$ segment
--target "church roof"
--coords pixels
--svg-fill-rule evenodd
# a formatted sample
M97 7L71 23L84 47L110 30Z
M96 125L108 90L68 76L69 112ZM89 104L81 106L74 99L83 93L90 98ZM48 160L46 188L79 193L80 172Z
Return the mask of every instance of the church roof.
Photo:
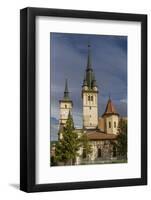
M96 130L89 130L91 131L87 131L86 133L89 140L113 140L117 138L117 135L113 134L109 134Z
M66 101L71 101L70 97L69 96L68 83L67 79L66 78L65 84L64 95L62 101L61 99L61 103L63 101L68 102Z
M90 49L90 45L88 45L88 55L87 62L87 66L83 82L83 86L88 86L89 89L93 89L94 86L96 86L96 82L94 73L92 67L91 54Z
M69 99L69 97L68 84L67 80L66 78L65 84L64 97L64 99Z
M108 100L106 108L104 113L103 116L105 115L109 115L114 114L115 115L119 115L116 110L113 104L111 99L110 98L109 96L109 100Z

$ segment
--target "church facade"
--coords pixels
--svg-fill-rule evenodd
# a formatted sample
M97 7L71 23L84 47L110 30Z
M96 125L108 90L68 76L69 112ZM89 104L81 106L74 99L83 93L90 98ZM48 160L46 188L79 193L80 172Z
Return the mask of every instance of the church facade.
M76 159L76 164L95 163L103 163L117 159L117 150L115 145L118 133L118 125L120 117L118 112L116 110L110 97L109 98L105 109L103 114L99 117L98 110L98 93L100 92L98 88L96 78L95 80L95 75L94 71L92 67L90 47L88 44L88 52L87 65L85 70L85 74L81 91L82 104L83 110L83 129L75 129L79 136L83 133L87 135L88 141L90 142L92 149L92 153L87 156L84 151L84 148L81 147L79 151L79 155ZM59 140L62 136L61 133L62 127L64 127L68 118L69 111L72 115L73 103L70 97L69 98L68 84L66 79L64 94L63 98L59 102L60 110L60 114L59 127L60 125L59 134Z

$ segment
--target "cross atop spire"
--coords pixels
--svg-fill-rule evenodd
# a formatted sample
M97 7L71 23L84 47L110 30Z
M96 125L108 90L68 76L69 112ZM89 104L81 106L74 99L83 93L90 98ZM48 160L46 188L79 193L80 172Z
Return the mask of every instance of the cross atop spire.
M64 97L65 100L68 100L69 98L68 84L67 80L66 78L65 84Z

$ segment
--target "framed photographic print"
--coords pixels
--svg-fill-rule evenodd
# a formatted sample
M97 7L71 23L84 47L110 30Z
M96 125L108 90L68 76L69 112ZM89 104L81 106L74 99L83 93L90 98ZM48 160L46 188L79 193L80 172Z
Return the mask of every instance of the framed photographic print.
M20 15L20 120L20 189L27 192L33 192L63 190L129 186L136 185L147 185L147 16L142 14L129 14L70 10L39 8L26 8L21 10Z

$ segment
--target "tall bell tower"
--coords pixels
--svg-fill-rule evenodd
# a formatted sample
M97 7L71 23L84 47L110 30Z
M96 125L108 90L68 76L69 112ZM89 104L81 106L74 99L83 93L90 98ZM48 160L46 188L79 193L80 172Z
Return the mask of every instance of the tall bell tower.
M85 72L85 76L83 81L82 90L83 109L83 128L86 129L96 129L98 126L98 88L96 82L95 75L92 68L91 58L90 45L88 45L88 50L87 67Z
M72 112L73 103L69 96L68 85L67 79L66 78L65 87L64 93L63 100L62 98L59 102L60 106L60 126L65 126L67 120L70 112L71 114Z

